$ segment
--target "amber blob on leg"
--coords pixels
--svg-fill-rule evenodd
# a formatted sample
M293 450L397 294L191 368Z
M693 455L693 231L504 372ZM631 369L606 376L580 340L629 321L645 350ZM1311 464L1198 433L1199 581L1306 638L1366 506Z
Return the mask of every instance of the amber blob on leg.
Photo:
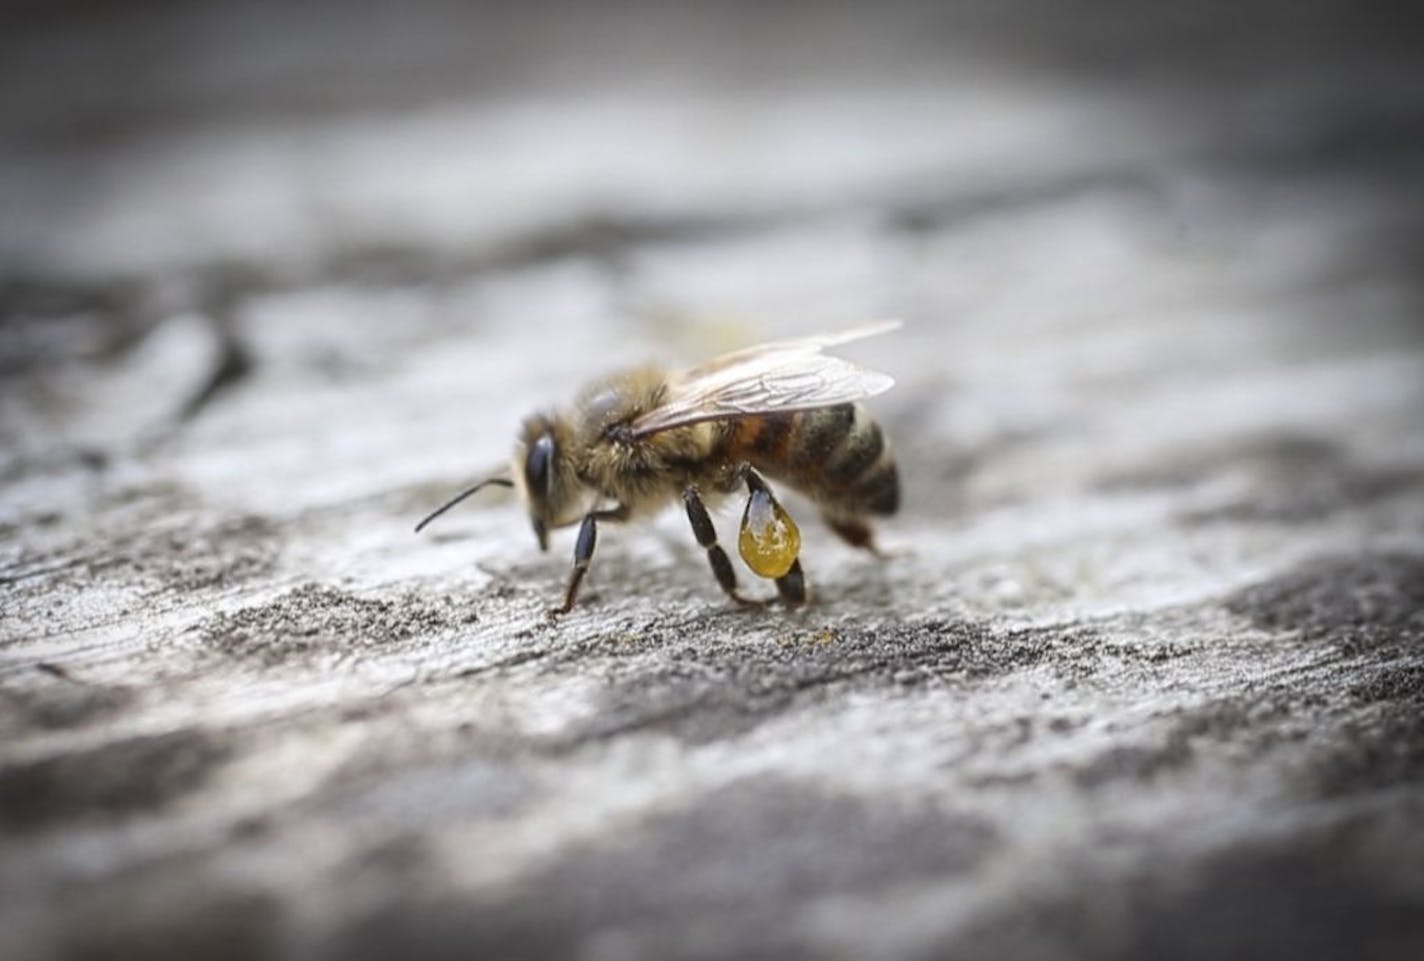
M753 474L747 478L751 492L742 518L739 537L739 552L749 568L761 577L773 579L781 578L791 570L798 557L800 545L800 533L794 521L775 499L768 488Z

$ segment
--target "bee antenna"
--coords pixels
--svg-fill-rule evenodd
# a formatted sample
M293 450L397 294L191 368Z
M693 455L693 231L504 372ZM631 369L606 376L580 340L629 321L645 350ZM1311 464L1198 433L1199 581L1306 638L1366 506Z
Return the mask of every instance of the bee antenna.
M432 521L470 496L487 486L494 485L505 487L514 487L513 481L503 477L492 477L481 481L456 495L428 515L416 525L414 530L417 534Z

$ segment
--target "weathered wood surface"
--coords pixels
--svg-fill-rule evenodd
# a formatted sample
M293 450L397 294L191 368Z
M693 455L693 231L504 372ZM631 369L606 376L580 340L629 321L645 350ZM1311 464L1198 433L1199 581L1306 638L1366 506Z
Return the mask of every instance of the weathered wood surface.
M8 143L0 157L3 575L0 639L0 957L396 957L752 958L1424 957L1424 244L1424 71L1392 6L1183 5L1171 14L1091 5L874 6L848 13L809 7L555 7L542 16L429 4L394 14L326 6L42 7L9 15L0 64ZM583 605L556 627L541 616L565 577L571 536L540 556L515 505L492 495L413 537L418 515L505 454L520 416L611 366L650 355L677 358L886 315L906 317L904 332L847 350L900 380L875 406L901 451L907 508L884 532L898 556L883 565L850 553L801 510L815 605L801 615L728 609L681 517L603 534Z

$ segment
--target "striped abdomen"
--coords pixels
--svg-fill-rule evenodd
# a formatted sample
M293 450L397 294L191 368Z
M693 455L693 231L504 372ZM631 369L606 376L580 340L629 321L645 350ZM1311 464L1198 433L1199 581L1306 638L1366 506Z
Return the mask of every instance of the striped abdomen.
M899 487L896 465L882 430L858 404L843 405L799 412L745 417L729 423L725 452L732 461L746 461L767 476L786 482L814 499L830 514L893 514L899 507Z

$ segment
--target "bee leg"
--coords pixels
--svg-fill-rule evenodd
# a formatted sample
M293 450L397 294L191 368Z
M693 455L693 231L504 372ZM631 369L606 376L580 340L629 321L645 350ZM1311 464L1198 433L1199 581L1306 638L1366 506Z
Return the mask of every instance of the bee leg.
M625 505L614 509L594 511L586 514L580 526L575 546L573 570L568 581L562 605L548 611L549 617L557 617L570 611L574 605L580 584L588 569L596 544L598 520L618 521L626 519L629 513Z
M849 545L866 550L877 557L884 559L890 556L875 544L874 531L867 522L857 516L825 513L822 518L830 528Z
M801 607L807 601L804 574L797 555L783 575L774 578L781 602L789 608ZM745 479L752 500L763 498L773 511L780 515L784 524L789 526L794 537L792 549L799 554L799 536L790 517L778 503L764 479L748 465L743 465L738 471ZM744 515L743 523L745 537L747 520ZM744 548L744 559L751 561Z
M807 597L803 572L798 558L793 563L788 573L776 579L775 583L782 602L789 608L795 608L804 605Z
M739 604L746 606L759 606L767 604L768 600L748 598L740 594L737 588L736 575L727 555L718 542L716 532L699 492L695 485L683 489L683 498L689 520L697 541L706 551L711 568L720 586L729 597Z

